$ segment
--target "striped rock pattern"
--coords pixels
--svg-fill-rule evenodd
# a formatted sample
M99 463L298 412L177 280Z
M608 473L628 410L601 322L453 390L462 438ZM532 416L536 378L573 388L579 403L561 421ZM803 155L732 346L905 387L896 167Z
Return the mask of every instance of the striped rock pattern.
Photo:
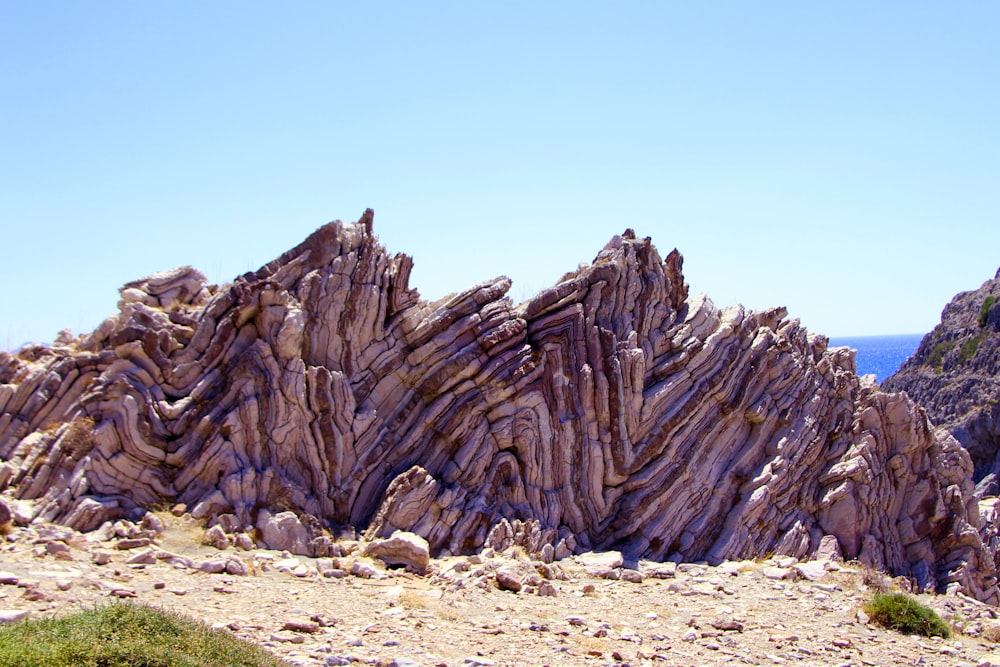
M959 589L982 600L998 601L992 554L983 546L969 457L951 436L934 432L924 413L903 394L887 394L858 380L851 352L809 333L781 309L752 313L738 306L721 310L704 296L689 297L676 250L665 257L630 231L612 240L593 261L521 305L511 303L507 277L486 282L431 304L408 286L411 259L387 253L374 236L370 211L356 224L330 223L275 261L219 289L188 267L125 285L119 311L91 334L0 356L0 490L31 502L35 517L86 530L164 503L183 503L211 524L221 516L243 531L292 512L305 532L295 544L318 555L331 546L326 532L354 526L375 539L403 529L424 537L433 554L475 552L499 524L531 527L534 543L558 554L615 548L633 558L722 560L776 553L808 558L826 535L835 537L844 556L914 579L923 589Z

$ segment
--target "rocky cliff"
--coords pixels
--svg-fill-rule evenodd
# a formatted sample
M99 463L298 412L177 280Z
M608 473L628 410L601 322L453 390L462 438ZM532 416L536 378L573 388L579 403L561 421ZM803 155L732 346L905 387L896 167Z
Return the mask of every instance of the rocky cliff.
M1000 270L994 278L986 282L977 290L958 294L943 310L940 324L922 340L916 352L897 372L882 383L884 390L905 391L918 403L923 406L934 423L945 428L970 452L974 465L974 479L979 482L978 493L982 495L997 495L1000 490Z
M780 308L762 312L717 308L708 298L688 295L677 251L661 257L648 239L618 235L587 265L519 306L506 297L511 282L501 276L434 303L424 302L408 284L411 259L387 253L374 236L370 211L356 224L330 223L272 263L221 288L210 287L198 272L187 267L130 283L121 290L120 311L89 335L0 356L0 489L30 502L32 516L87 530L118 516L134 518L162 503L185 503L195 516L269 545L296 533L294 549L318 555L332 548L329 537L348 525L382 537L400 528L422 535L437 554L468 553L505 535L556 556L587 549L618 548L632 558L724 560L776 553L806 557L822 548L913 579L924 589L958 588L983 600L998 601L992 554L983 546L969 456L951 436L933 430L923 411L903 393L886 393L858 380L851 352L807 331Z

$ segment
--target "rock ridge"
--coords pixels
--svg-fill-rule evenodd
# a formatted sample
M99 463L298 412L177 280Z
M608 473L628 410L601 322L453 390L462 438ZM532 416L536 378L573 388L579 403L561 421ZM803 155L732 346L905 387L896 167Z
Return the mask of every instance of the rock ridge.
M665 256L630 230L612 239L593 261L520 305L507 298L511 280L501 276L430 304L408 285L412 259L385 251L374 234L370 209L357 224L329 223L278 259L221 287L209 286L198 271L186 266L123 286L118 311L90 334L0 355L0 490L27 505L30 521L54 521L86 532L116 519L138 520L149 508L178 504L226 535L312 556L330 556L337 535L357 529L373 540L405 531L425 540L432 555L473 554L490 540L507 540L560 557L592 550L620 550L630 559L724 561L774 554L806 559L833 540L845 557L912 579L921 590L952 590L997 603L994 556L984 544L969 455L903 393L886 393L856 375L853 353L804 328L781 307L755 313L740 306L720 309L706 296L689 296L677 250Z
M882 383L884 390L905 391L924 408L933 422L949 431L970 453L974 466L974 479L978 484L977 495L994 496L1000 493L1000 269L997 274L976 290L959 293L943 309L940 323L924 337L915 353L891 376Z

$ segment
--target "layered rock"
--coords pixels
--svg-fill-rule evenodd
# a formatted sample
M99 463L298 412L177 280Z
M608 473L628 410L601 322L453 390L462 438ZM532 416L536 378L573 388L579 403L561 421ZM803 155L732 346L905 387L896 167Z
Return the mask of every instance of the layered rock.
M739 559L773 553L806 558L835 538L844 556L912 578L924 589L959 588L981 599L997 601L992 554L983 547L968 455L951 436L933 431L924 413L902 393L884 393L857 378L852 353L808 332L780 308L753 313L738 306L721 310L703 296L689 297L677 250L662 258L648 239L618 235L586 266L519 306L506 297L511 282L503 276L430 304L409 287L410 258L388 254L373 235L371 211L357 224L330 223L275 261L219 289L191 268L157 275L123 287L120 311L88 336L0 358L0 486L21 499L33 499L34 516L85 530L163 503L182 503L211 524L224 514L232 528L264 536L277 517L294 524L291 544L316 555L331 544L324 536L350 525L374 540L402 531L421 536L432 554L474 553L498 525L530 527L531 535L509 537L552 554L617 548L631 559Z
M948 430L970 453L974 466L974 480L979 483L978 494L982 496L1000 494L1000 270L997 275L976 290L958 294L943 310L940 324L922 340L917 350L898 371L882 383L883 388L894 391L905 391L919 404L924 407L934 423Z

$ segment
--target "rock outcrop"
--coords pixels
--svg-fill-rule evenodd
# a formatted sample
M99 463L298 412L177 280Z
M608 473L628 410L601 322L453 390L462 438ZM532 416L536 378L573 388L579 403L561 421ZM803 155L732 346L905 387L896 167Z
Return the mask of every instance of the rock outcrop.
M152 276L123 287L120 311L87 336L0 356L0 490L31 503L33 516L87 531L118 517L137 519L149 507L181 503L210 525L226 515L231 530L260 535L279 519L296 525L288 542L317 556L332 547L327 535L357 527L371 540L409 531L426 540L431 554L474 553L491 536L554 554L617 549L630 560L737 559L772 553L806 558L834 539L843 555L912 579L923 589L960 589L980 599L997 602L993 557L983 545L969 456L951 436L933 430L923 411L903 393L884 393L856 376L852 353L808 332L781 308L753 313L738 306L719 310L706 296L689 296L677 250L662 258L650 242L629 232L613 238L592 262L519 306L506 297L511 282L503 276L430 304L408 286L411 259L387 253L374 236L370 211L356 224L330 223L272 263L217 289L190 267Z
M974 465L974 479L978 484L977 494L981 496L1000 494L1000 270L994 278L986 282L977 290L958 294L943 310L940 324L922 340L917 350L898 371L881 383L884 390L905 391L919 404L924 407L934 423L946 429L968 450Z

